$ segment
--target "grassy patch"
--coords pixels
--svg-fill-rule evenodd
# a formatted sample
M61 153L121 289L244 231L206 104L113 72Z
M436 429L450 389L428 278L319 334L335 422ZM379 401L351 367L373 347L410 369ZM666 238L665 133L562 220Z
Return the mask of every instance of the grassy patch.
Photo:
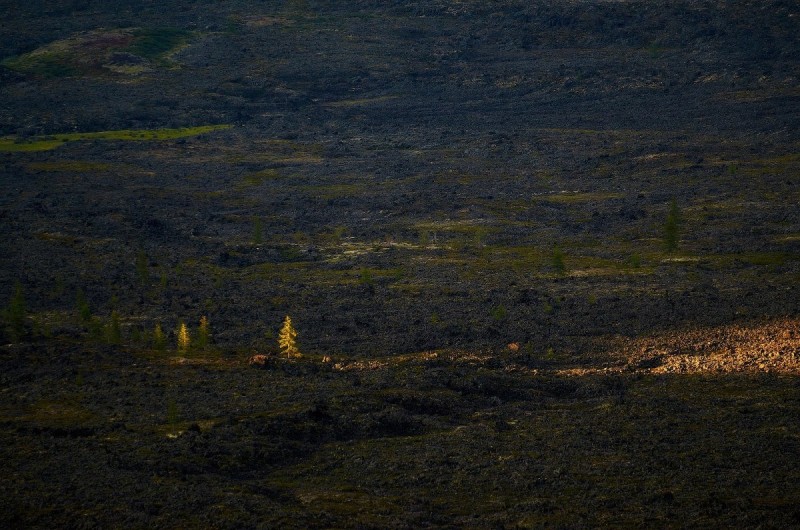
M112 141L116 140L127 141L145 141L177 139L199 135L215 131L229 129L232 125L210 125L182 128L170 128L146 130L121 130L84 133L70 133L33 137L29 139L23 139L13 136L0 138L0 152L25 152L50 150L71 141L94 140Z
M796 261L800 259L800 255L784 252L749 252L747 253L722 255L709 257L712 261L723 266L728 266L736 262L757 266L777 266L785 264L788 261Z
M275 169L266 169L245 176L237 186L237 189L242 189L259 186L268 181L280 178L280 173Z
M61 140L49 139L40 139L20 140L15 137L0 138L0 152L30 152L50 150L58 147L65 142Z
M319 144L306 144L280 139L269 139L252 142L257 147L246 155L236 154L227 158L226 163L243 163L298 164L311 164L323 162L323 147Z
M629 255L621 253L618 259L587 254L588 247L569 246L561 248L562 253L560 259L563 269L554 265L554 252L552 248L532 246L514 246L486 245L481 248L479 258L470 259L463 253L453 256L430 258L428 262L452 266L459 264L468 265L473 272L492 273L502 274L506 271L513 271L518 274L541 277L563 276L570 277L603 276L612 276L634 274L651 274L655 269L643 263L642 256L637 254L637 259L632 261ZM647 259L645 263L656 263L657 260Z
M69 430L78 428L94 423L96 419L93 413L80 404L76 398L72 397L64 399L43 399L30 405L22 415L18 415L6 419L28 424L45 429L62 429Z
M76 76L79 72L78 68L70 63L69 58L65 53L49 52L34 54L30 54L5 60L2 64L12 70L47 78Z
M2 65L18 72L38 77L53 78L81 75L116 73L136 73L147 69L152 66L165 66L169 64L168 55L191 39L192 33L184 30L171 28L147 29L130 29L100 30L76 34L68 38L52 42L29 53L6 59Z
M561 193L550 194L536 197L536 199L548 202L560 204L572 204L590 202L598 202L613 199L621 198L624 194L609 192L559 192Z
M188 41L191 33L187 31L171 28L161 28L159 29L140 29L133 32L135 39L133 43L128 47L126 51L147 59L159 61L164 59L167 54Z

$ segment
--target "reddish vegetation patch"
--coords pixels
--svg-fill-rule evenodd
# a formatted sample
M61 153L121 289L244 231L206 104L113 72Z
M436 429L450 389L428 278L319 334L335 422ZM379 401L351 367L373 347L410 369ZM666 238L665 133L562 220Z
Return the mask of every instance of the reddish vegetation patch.
M87 51L99 51L104 52L110 49L117 49L124 48L131 45L134 40L134 36L129 33L89 33L82 40L78 42L76 48L81 48Z
M252 356L251 356L248 362L249 366L255 366L262 367L267 364L267 356L262 354L257 354Z
M632 340L622 340L615 349L615 356L625 363L623 370L644 371L655 373L682 373L769 372L800 374L800 320L787 318L757 325L741 325L735 324L712 328L706 328L670 333L658 336Z

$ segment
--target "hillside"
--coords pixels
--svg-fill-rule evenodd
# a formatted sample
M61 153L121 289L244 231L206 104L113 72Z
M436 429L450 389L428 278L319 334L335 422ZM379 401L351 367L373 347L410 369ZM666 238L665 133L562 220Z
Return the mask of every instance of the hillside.
M3 478L3 521L14 526L269 527L372 527L705 526L800 526L798 466L786 456L798 453L798 318L800 314L800 10L793 1L544 1L150 1L40 0L6 3L0 12L0 294L7 305L0 334L2 455L10 470ZM296 325L302 359L278 356L277 332L287 314ZM176 329L187 323L193 347L178 352ZM202 317L211 324L208 345L199 344ZM263 370L247 365L255 353L268 356Z

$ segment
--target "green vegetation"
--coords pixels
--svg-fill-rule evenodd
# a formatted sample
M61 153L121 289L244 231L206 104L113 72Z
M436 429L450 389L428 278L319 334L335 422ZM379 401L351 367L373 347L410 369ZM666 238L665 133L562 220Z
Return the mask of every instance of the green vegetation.
M71 63L69 55L62 51L41 51L43 52L29 54L19 57L14 57L4 60L2 64L9 69L36 76L48 78L66 77L71 76L78 75L80 71L77 66Z
M331 107L343 107L347 108L352 107L369 105L393 100L398 98L401 96L391 95L383 96L371 98L366 98L343 100L328 102L324 105Z
M140 250L137 254L136 261L136 275L138 280L143 286L147 286L150 281L149 260L144 250Z
M266 169L261 171L255 172L247 175L243 178L242 182L237 185L237 189L242 190L251 187L256 187L261 185L268 181L280 178L281 174L275 169Z
M560 275L564 274L566 270L566 266L564 260L564 256L563 252L559 246L555 246L552 253L551 262L552 267L556 274Z
M121 337L122 339L120 314L115 310L112 312L108 322L105 328L105 338L107 343L113 345L117 345L121 343Z
M498 305L492 309L491 314L493 320L498 321L503 321L507 319L508 315L508 310L502 305Z
M134 29L99 30L78 33L68 38L52 42L31 52L4 60L3 65L8 68L24 74L42 78L54 78L84 75L99 75L137 73L155 66L170 66L169 54L190 40L194 36L191 32L174 28L140 28ZM116 63L115 54L135 55L131 63Z
M87 323L91 321L92 316L91 311L87 299L83 290L79 288L76 295L76 306L80 322Z
M62 145L65 140L43 139L33 139L21 140L14 137L4 137L0 139L0 152L29 152L42 151L54 149Z
M26 333L25 323L26 309L23 288L21 282L17 281L14 286L14 292L5 311L7 326L7 331L12 341L16 342L22 339Z
M132 130L122 130L80 133L69 133L44 136L38 136L25 139L13 136L0 137L0 152L22 152L51 150L60 146L66 142L95 140L100 141L156 141L177 139L200 135L216 131L230 129L233 125L206 125L197 127Z
M80 403L78 396L66 394L59 399L49 398L39 400L29 405L25 419L40 428L72 430L90 426L96 423L94 414Z
M179 416L177 404L174 399L169 399L167 404L166 421L169 425L173 425L177 424L179 420Z
M210 328L208 319L206 316L202 316L199 325L197 333L196 344L197 347L202 350L207 348L209 344L210 340Z
M258 245L263 244L263 221L260 216L256 216L252 218L253 229L252 236L252 240L253 244Z
M299 186L298 189L311 196L326 200L345 197L350 197L363 195L368 190L367 185L355 183L347 184L314 185L304 186Z
M163 63L164 58L167 54L188 41L192 34L187 31L171 28L162 28L158 29L139 29L132 31L135 38L133 43L128 47L126 51L147 59L153 60Z
M152 339L153 341L153 348L159 351L162 351L166 349L166 338L161 326L161 325L158 321L154 327Z
M431 240L431 235L429 231L427 230L420 230L419 233L419 244L422 248L426 247L430 244Z
M550 194L535 197L539 200L558 204L578 204L592 202L596 202L620 198L624 195L620 193L608 192L562 192L564 193Z
M648 45L646 49L649 56L653 59L658 59L663 53L664 49L661 44L657 41L653 41Z
M359 277L359 283L366 286L374 286L374 279L371 269L365 268L361 269Z

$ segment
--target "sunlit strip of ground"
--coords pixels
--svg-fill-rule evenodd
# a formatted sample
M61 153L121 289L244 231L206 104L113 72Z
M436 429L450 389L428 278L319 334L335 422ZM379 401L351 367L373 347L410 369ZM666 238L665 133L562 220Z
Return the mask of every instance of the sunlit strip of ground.
M579 375L602 372L645 372L659 374L682 373L732 373L765 372L800 375L800 320L795 318L785 318L761 323L728 325L667 332L652 336L634 339L616 338L608 341L607 347L612 361L604 368L571 368L557 371L565 375Z

